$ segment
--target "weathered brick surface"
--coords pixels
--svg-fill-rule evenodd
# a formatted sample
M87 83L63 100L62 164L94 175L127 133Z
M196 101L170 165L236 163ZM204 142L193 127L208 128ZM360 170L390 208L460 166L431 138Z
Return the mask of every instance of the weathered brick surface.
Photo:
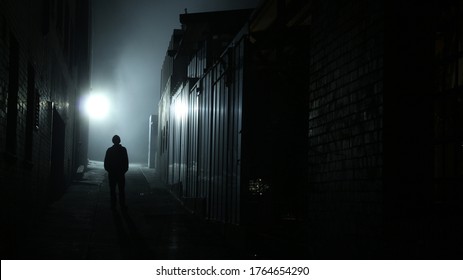
M376 240L381 230L382 214L382 169L383 73L383 21L382 10L377 1L336 1L336 5L318 0L312 18L310 49L310 91L308 132L309 150L309 161L308 210L310 225L310 231L313 235L312 241L323 240L319 246L343 247L347 249L358 247L368 247L371 240Z

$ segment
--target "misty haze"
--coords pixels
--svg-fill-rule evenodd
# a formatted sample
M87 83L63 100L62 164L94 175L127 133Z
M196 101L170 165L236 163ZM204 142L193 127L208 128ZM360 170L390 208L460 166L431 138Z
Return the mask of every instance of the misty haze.
M135 1L121 1L94 0L93 5L93 60L91 88L93 94L104 94L110 98L110 108L108 116L104 119L90 121L89 151L89 158L93 160L103 160L105 151L111 144L111 139L114 134L120 135L124 146L128 149L130 162L147 164L148 158L148 141L149 115L158 113L158 106L160 91L160 72L169 42L172 30L176 28L181 28L179 21L179 14L226 10L252 8L256 6L258 0L223 1L205 0L194 1L188 0L162 1L139 0Z
M0 0L0 151L1 259L242 259L460 259L463 249L463 0L367 0L48 0Z

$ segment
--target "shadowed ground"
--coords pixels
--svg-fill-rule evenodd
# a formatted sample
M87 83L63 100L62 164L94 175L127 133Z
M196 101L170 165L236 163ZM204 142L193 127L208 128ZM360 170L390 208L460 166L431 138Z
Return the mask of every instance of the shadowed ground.
M122 211L118 208L114 211L110 208L108 181L101 162L91 162L88 170L82 179L69 187L64 196L48 207L43 215L31 225L27 232L22 233L17 258L22 259L224 259L245 257L236 248L232 249L214 228L190 214L162 185L157 179L153 170L132 164L126 176L126 186L128 210Z

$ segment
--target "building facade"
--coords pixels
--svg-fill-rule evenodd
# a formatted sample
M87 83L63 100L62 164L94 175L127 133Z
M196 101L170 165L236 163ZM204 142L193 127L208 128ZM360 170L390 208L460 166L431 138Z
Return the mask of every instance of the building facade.
M88 120L81 114L79 106L80 98L90 90L90 1L56 1L52 0L36 1L0 1L0 45L1 49L0 62L0 136L0 165L2 208L2 222L6 225L2 231L2 252L4 245L14 246L15 232L47 203L63 192L66 185L70 183L79 166L86 166L88 141Z
M299 244L314 258L353 258L380 257L405 258L454 257L463 251L461 218L463 194L459 186L463 185L463 27L462 20L463 4L461 0L421 2L417 1L286 1L270 0L261 2L229 43L224 44L219 56L208 55L207 44L199 39L183 61L183 83L162 94L160 106L160 131L161 167L166 181L189 208L211 220L242 225L256 225L265 230L280 225L299 232ZM188 33L188 21L185 14L183 21L187 28L180 31L177 43ZM281 238L292 238L295 234L281 234Z
M306 143L304 139L302 110L304 101L296 90L300 83L291 77L291 72L276 73L275 69L290 71L289 64L284 65L283 59L275 59L276 52L282 51L270 42L256 43L256 38L250 37L248 20L250 12L236 11L180 15L184 30L174 32L171 45L175 47L176 35L180 34L178 49L173 60L183 61L183 82L162 94L160 105L161 165L163 177L174 193L182 199L187 207L210 220L228 224L253 225L270 223L274 217L293 218L301 213L301 185L305 182L303 169ZM228 23L225 29L219 24L229 18L237 18L236 14L240 14L244 21L232 31ZM288 90L292 91L285 98L285 102L281 102L281 93ZM201 28L210 25L216 29L205 33ZM185 40L194 40L192 45L182 45ZM183 51L185 58L178 57ZM207 34L204 38L196 34Z

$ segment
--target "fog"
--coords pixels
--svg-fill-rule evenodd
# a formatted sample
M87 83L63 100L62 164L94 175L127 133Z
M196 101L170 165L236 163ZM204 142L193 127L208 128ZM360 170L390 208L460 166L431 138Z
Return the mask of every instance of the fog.
M109 114L105 119L97 120L90 119L89 158L95 160L103 160L106 149L112 145L111 139L114 134L118 134L121 138L121 144L128 149L130 162L146 163L148 159L148 122L150 114L157 114L160 89L160 70L173 29L180 28L179 15L185 12L192 13L235 9L254 8L260 0L176 0L164 1L142 0L93 0L93 40L92 87L92 94L97 93L108 95L110 102Z

